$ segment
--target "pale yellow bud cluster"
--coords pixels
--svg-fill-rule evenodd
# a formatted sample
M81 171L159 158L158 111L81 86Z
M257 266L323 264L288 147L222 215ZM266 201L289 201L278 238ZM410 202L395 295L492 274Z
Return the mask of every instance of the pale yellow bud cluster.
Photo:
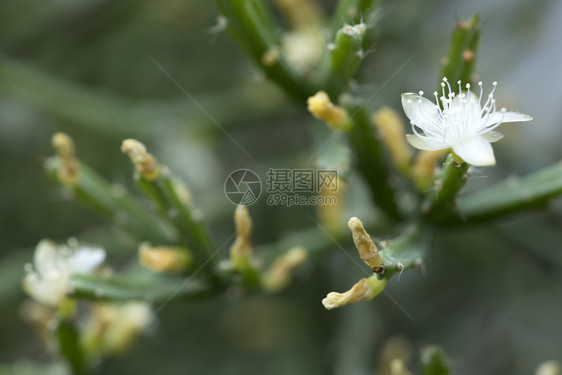
M138 256L140 264L149 269L158 272L176 272L184 270L191 264L192 260L191 254L187 249L179 247L169 247L163 246L153 247L147 243L140 244Z
M405 134L403 121L396 111L388 107L384 107L373 114L373 122L381 138L388 150L393 164L402 172L406 172L409 167L412 155L411 148L407 143Z
M95 305L91 316L85 327L84 334L82 338L82 345L88 355L95 357L104 354L119 355L128 350L140 334L150 325L153 320L153 315L152 310L146 302L128 302L122 305L101 303Z
M150 181L155 180L158 176L159 171L157 162L156 161L152 154L148 153L144 144L134 139L125 139L122 143L121 150L123 153L127 153L138 172L146 179Z
M351 289L343 293L331 292L321 301L325 308L329 310L362 301L367 301L373 298L382 292L386 285L386 279L379 279L376 274L368 278L364 278L358 281Z
M331 101L327 93L323 91L319 91L313 96L308 98L307 102L308 106L308 111L315 117L326 122L331 129L340 130L344 130L349 127L350 121L347 112L341 107L334 105Z
M352 217L348 222L348 226L352 233L353 240L361 259L375 271L378 268L382 266L383 261L381 256L378 252L378 248L372 240L370 236L366 231L361 221L357 217Z
M251 258L253 253L251 242L252 225L252 221L250 217L249 212L246 206L240 205L235 209L234 219L236 230L236 239L230 249L230 258L233 268L238 271L244 271L249 267Z
M59 132L54 134L51 140L54 148L60 160L60 165L57 171L57 177L61 184L68 186L76 186L79 180L80 168L80 164L75 155L75 150L74 143L71 137L64 133Z
M449 151L447 150L423 150L418 153L416 157L413 165L410 171L413 180L418 190L422 191L428 188L432 185L433 179L435 173L436 163L444 157Z
M262 285L265 290L271 292L277 292L285 288L290 283L293 270L307 260L308 256L306 249L302 247L294 247L281 257L275 261L271 267L266 271L262 278Z

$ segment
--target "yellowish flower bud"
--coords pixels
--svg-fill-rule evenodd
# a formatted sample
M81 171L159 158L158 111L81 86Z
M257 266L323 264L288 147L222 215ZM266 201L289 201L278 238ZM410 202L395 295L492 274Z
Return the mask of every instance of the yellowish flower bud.
M121 150L123 153L127 153L138 172L145 178L150 181L155 180L158 176L159 171L157 162L156 161L152 154L148 153L144 144L134 139L125 139L122 143Z
M370 277L361 279L348 291L344 293L330 292L322 301L322 303L327 310L333 309L361 301L367 301L375 297L383 291L387 283L386 279L378 279L376 274Z
M350 124L349 118L347 112L341 107L334 105L331 101L327 93L323 91L319 91L313 96L308 98L307 102L308 106L308 111L315 117L326 122L331 129L340 130L346 130Z
M135 301L122 304L117 304L99 303L94 306L92 314L85 327L82 339L82 345L86 352L90 357L94 357L105 354L119 355L126 351L134 342L141 333L150 325L153 320L153 315L152 310L146 302Z
M407 144L405 134L403 121L396 111L388 107L383 107L373 115L373 122L379 133L382 140L389 151L393 163L399 170L404 172L408 170L412 156L411 147Z
M343 230L344 212L344 203L343 201L346 184L343 180L338 177L337 182L337 189L333 192L330 186L323 185L321 189L320 194L324 199L325 204L319 205L317 207L317 215L321 224L331 233L339 234Z
M285 288L289 283L291 279L291 273L296 267L305 262L308 257L308 255L305 248L301 247L294 247L281 257L275 261L271 267L267 270L262 279L262 285L265 290L272 293L277 292Z
M401 359L394 359L390 364L390 375L412 375L412 373L407 369L405 364L403 360Z
M361 259L374 270L382 266L383 261L381 256L378 252L377 247L369 235L364 228L363 224L357 217L352 217L348 222L348 226L352 233L354 243L359 253Z
M274 0L274 3L284 15L293 28L300 29L304 28L319 27L322 17L321 7L316 0Z
M400 336L393 336L384 343L380 351L380 358L378 362L378 372L382 375L391 375L393 370L393 366L397 367L400 366L392 363L398 360L405 365L411 360L413 353L413 345L407 338ZM398 367L394 370L399 370Z
M252 222L247 207L240 204L235 210L234 219L236 230L236 239L230 249L230 260L235 270L239 271L243 271L247 269L250 263L251 257L253 252L251 242Z
M262 55L261 60L262 64L266 67L270 67L277 63L279 61L280 53L278 48L276 47L271 47Z
M423 191L431 186L433 179L437 162L445 156L448 152L448 150L437 150L433 151L423 150L418 153L411 169L411 176L418 190Z
M191 193L185 184L179 179L174 178L172 182L173 182L173 186L176 193L182 204L188 207L192 207L193 205L193 201Z
M60 183L71 187L76 186L79 180L80 168L80 164L75 155L75 149L73 140L67 134L59 132L54 134L51 140L53 146L60 160L60 165L57 171L57 176Z
M559 362L553 360L542 363L537 369L536 368L535 375L562 375L562 367Z
M147 243L142 243L139 248L139 263L145 267L157 272L175 272L184 270L192 263L192 257L190 253L187 249L179 247L164 247L166 246L153 247Z

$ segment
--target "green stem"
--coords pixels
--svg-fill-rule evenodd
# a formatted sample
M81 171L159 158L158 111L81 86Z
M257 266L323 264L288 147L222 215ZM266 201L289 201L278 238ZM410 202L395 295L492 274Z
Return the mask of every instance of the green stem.
M381 142L376 136L368 115L364 107L352 104L346 106L351 118L351 127L347 134L351 150L354 153L355 161L359 171L369 186L375 203L390 218L398 221L401 217L394 193L394 189L390 181L390 172Z
M467 172L469 167L467 163L459 164L453 160L453 156L451 153L446 159L440 172L435 178L433 187L428 193L427 199L424 203L422 208L429 219L436 222L442 221L452 213L456 204L456 198L460 191L464 186L468 178Z
M462 84L470 83L474 69L480 34L480 29L478 25L478 15L474 15L466 21L458 23L453 32L448 56L444 61L442 68L441 77L447 77L450 82L456 82L461 79Z
M417 224L406 229L400 236L395 239L390 241L379 253L383 259L384 274L381 275L382 278L390 279L394 274L399 273L412 268L422 268L425 255L429 246L429 242L432 236L432 232L431 228L420 228Z
M162 167L160 172L154 181L150 181L141 176L138 181L139 186L143 193L152 201L156 204L157 210L163 219L171 221L175 227L187 247L191 249L195 250L196 262L201 263L205 261L208 256L212 254L214 250L214 246L210 237L203 223L192 215L192 210L182 198L178 190L177 182L167 169Z
M198 298L212 293L218 290L212 288L208 285L197 279L187 279L183 281L175 279L161 277L157 280L153 278L142 280L137 280L123 276L112 276L108 277L90 274L81 274L72 276L70 283L70 287L72 291L71 297L82 299L112 301L143 300L157 303L166 301L169 299L189 299Z
M276 83L288 94L298 100L304 100L315 92L307 83L305 78L293 70L283 55L277 29L274 18L262 0L214 0L221 15L227 18L227 31L244 50L255 63L260 66L270 80ZM263 56L274 51L277 56L274 61L266 62Z
M349 81L354 77L363 58L363 47L364 35L367 25L363 33L359 32L351 32L347 29L341 29L337 32L333 48L326 53L323 61L319 70L319 87L328 93L330 97L337 99L340 94L348 88Z
M175 236L173 229L154 216L125 191L112 188L111 184L85 165L81 163L79 179L75 186L66 186L76 199L92 209L102 216L111 220L139 240L146 240L158 243L169 243ZM46 164L47 172L54 180L58 182L56 171L60 162L59 157L52 157Z
M332 19L332 34L336 34L346 23L352 25L361 22L365 22L369 21L370 16L373 11L379 2L379 0L340 0L336 10Z
M56 336L58 343L58 348L63 357L67 360L74 375L84 374L84 357L80 343L78 331L72 322L65 319L58 320L58 323L56 329Z
M482 222L504 216L512 213L543 206L551 199L562 194L562 164L558 163L554 165L517 180L507 180L490 187L461 198L459 204L457 212L449 219L453 222Z

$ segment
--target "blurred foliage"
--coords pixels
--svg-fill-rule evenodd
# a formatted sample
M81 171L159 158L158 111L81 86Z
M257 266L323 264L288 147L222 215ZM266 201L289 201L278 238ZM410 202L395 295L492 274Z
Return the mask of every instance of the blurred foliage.
M20 287L24 264L31 259L33 246L45 236L60 241L72 236L106 247L111 263L125 265L138 249L132 240L67 198L43 173L42 163L51 152L49 138L55 131L65 131L74 137L80 158L108 179L138 192L132 181L129 162L119 149L123 137L136 137L187 182L217 243L225 241L233 231L231 216L234 207L224 198L223 181L232 170L247 166L263 177L269 168L313 168L316 149L329 134L305 112L306 103L292 102L264 77L217 26L217 12L211 1L105 0L5 0L0 3L0 255L0 330L5 338L0 345L0 374L58 374L60 369L28 362L48 363L49 354L18 313L24 297ZM562 358L562 300L562 232L562 208L559 199L539 213L519 214L490 224L442 230L431 248L424 273L409 272L388 282L388 295L338 311L325 311L319 302L327 292L354 283L356 270L329 237L299 233L307 246L331 249L314 255L314 262L299 270L291 287L277 296L249 295L241 299L234 288L217 298L168 304L158 312L158 327L129 352L102 365L98 373L179 374L184 372L234 374L334 374L373 373L381 356L384 341L398 334L408 337L418 354L425 345L436 343L446 350L453 374L530 374L541 361ZM430 91L439 77L438 61L446 52L456 13L465 16L478 12L485 20L476 72L486 78L506 83L505 91L497 90L504 100L536 117L531 125L512 125L499 147L497 167L475 171L465 190L473 191L509 175L525 174L560 159L560 125L547 116L547 109L560 116L559 106L545 109L541 101L559 97L558 86L542 85L532 74L538 74L534 57L557 61L548 51L562 52L550 36L560 34L561 5L554 0L478 1L410 0L403 2L384 1L378 12L367 59L362 66L355 91L370 98L367 104L371 110L386 105L399 109L399 93L425 87ZM312 207L268 207L261 201L252 206L255 244L275 252L276 241L314 227ZM367 188L353 171L349 174L346 215L364 217L375 223L378 214L371 209ZM379 232L374 224L369 232L381 240L397 233ZM189 94L185 95L154 62L157 61ZM251 159L225 135L220 125L248 151ZM330 15L336 5L330 0L320 5ZM347 252L355 251L348 236L341 240ZM557 66L545 73L557 80Z

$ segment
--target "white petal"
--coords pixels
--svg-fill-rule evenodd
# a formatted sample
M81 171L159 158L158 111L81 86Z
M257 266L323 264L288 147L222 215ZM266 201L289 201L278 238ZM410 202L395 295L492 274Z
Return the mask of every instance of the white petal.
M31 297L38 302L50 306L56 306L64 297L66 295L69 276L68 274L60 274L57 276L42 278L36 273L30 273L25 276L23 284L24 289L28 294Z
M495 156L491 144L482 136L475 136L457 145L453 146L453 151L469 164L477 166L487 166L495 164Z
M500 122L504 123L507 122L520 122L529 121L533 119L531 116L515 111L507 111L503 112L501 111L497 111L492 113L485 117L484 121L485 121L486 126L490 126L496 124Z
M437 150L449 148L450 146L441 141L430 138L423 138L418 136L414 134L407 134L406 137L407 141L414 147L421 150Z
M404 112L411 122L423 129L425 128L428 123L437 122L437 115L436 104L417 94L413 93L405 93L401 95Z
M505 136L500 132L495 130L491 130L481 135L489 142L492 143L499 141Z
M106 254L104 249L84 246L78 249L71 257L69 261L69 268L72 273L90 273L104 261Z
M60 253L59 249L55 243L49 240L41 240L37 246L34 253L34 263L39 275L44 276L55 275L65 270L65 261L64 256Z

